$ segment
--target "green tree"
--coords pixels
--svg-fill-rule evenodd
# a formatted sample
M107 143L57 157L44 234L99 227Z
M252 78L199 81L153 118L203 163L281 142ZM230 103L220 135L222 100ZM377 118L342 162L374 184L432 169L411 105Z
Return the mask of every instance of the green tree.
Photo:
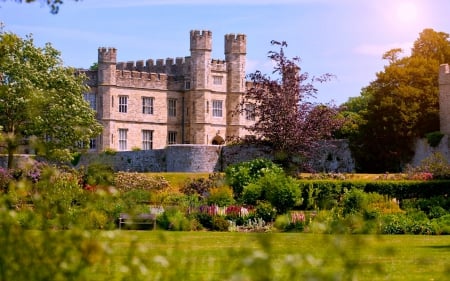
M383 56L389 63L384 69L376 74L376 79L367 86L363 92L367 103L366 109L358 110L361 119L357 131L352 133L353 141L352 145L359 169L372 172L399 171L409 162L414 152L413 145L416 138L422 137L427 133L439 130L438 81L438 70L439 64L450 61L450 48L449 35L441 32L436 32L431 29L425 29L415 42L410 56L400 57L401 49L393 49L387 52Z
M77 73L73 68L63 66L59 51L55 50L49 42L42 48L35 47L32 36L28 36L24 39L14 34L0 30L0 123L8 156L8 166L13 167L13 156L18 146L26 139L33 146L39 154L58 160L70 160L72 152L84 147L89 144L89 140L97 136L101 131L101 125L95 120L95 113L84 99L82 94L89 90L85 84L86 76Z
M333 76L329 74L311 78L307 72L302 72L299 63L300 59L296 57L290 59L285 56L283 49L287 46L286 42L271 41L272 45L280 46L280 51L270 51L268 56L275 64L273 73L280 78L273 79L259 71L248 75L252 83L251 87L244 95L241 106L237 111L241 113L251 108L251 112L245 112L255 115L255 124L247 128L262 140L271 144L277 154L277 160L286 168L293 163L305 167L308 161L312 157L323 140L331 137L333 132L340 126L341 120L336 118L337 108L330 104L315 104L311 102L311 98L315 97L318 91L314 86L315 81L321 83L330 80ZM253 106L245 106L249 104Z

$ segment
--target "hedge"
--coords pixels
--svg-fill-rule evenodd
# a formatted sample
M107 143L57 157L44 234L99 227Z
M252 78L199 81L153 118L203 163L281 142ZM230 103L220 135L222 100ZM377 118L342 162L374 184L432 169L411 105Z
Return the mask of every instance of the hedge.
M416 198L430 198L436 196L446 196L450 195L450 180L434 180L426 181L404 180L386 180L372 181L358 180L354 181L344 180L298 180L300 190L302 190L303 204L305 208L310 208L313 200L315 205L332 200L338 200L347 191L354 188L361 189L366 192L375 192L399 199Z

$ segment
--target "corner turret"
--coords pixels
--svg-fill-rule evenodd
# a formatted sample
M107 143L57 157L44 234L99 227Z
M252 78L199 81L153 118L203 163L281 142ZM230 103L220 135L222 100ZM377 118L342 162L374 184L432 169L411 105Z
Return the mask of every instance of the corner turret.
M211 72L210 65L211 61L212 41L212 32L204 30L205 31L193 30L190 33L190 40L191 62L191 85L192 89L204 89L208 88L208 78Z
M116 85L116 73L117 51L115 48L105 48L103 47L98 49L98 85Z

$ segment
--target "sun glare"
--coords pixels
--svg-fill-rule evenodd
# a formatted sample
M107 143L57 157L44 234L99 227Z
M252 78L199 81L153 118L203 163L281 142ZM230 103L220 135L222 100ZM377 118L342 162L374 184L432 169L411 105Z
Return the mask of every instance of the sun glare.
M397 19L401 22L407 23L411 23L415 21L417 19L418 15L418 8L416 4L414 2L410 1L405 1L398 3L396 9Z

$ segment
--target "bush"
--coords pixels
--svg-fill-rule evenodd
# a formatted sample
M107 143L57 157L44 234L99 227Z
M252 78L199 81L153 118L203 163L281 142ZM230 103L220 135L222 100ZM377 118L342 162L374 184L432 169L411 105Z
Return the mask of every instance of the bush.
M264 201L259 201L256 206L255 209L255 214L257 218L261 218L262 219L266 222L270 222L274 220L276 216L277 213L275 208L268 202Z
M416 167L409 166L406 168L406 172L409 178L414 178L415 174L424 173L431 173L435 179L450 179L450 166L447 160L440 152L436 152L428 157L422 160L420 164Z
M432 132L425 135L426 139L427 137L428 144L432 147L437 147L439 144L441 140L444 135L444 134L438 131L434 132Z
M161 228L166 230L181 231L188 231L193 230L191 227L196 224L191 224L191 221L185 215L185 214L176 208L169 208L160 215L157 218L157 223Z
M282 214L293 208L296 205L300 205L301 201L300 193L301 194L299 187L297 183L293 178L280 173L267 173L262 177L258 180L256 184L260 185L262 188L263 199L269 201L276 210L278 214Z
M113 185L114 179L114 172L111 166L104 164L98 163L94 163L89 165L85 171L84 180L84 184L87 184L91 186L108 186Z
M238 163L238 164L228 166L225 171L225 177L227 182L233 189L234 194L235 198L239 198L241 195L245 186L251 183L256 181L266 173L268 172L277 173L284 173L282 169L277 165L271 161L267 159L260 158L251 161Z
M8 170L1 167L0 168L0 193L3 192L7 192L9 184L13 179L12 175L11 174Z
M256 183L251 183L244 187L242 195L242 202L245 204L252 205L256 205L258 201L263 200L264 198L262 191L262 187L260 184Z
M367 195L362 190L356 189L351 189L351 190L347 192L344 196L342 204L343 204L343 212L344 216L352 214L362 213L363 211L367 209L368 205Z
M231 188L226 186L221 186L223 187L218 187L210 189L209 195L207 198L207 203L210 205L216 205L221 207L233 204L234 203L233 192Z
M162 176L151 176L143 173L117 172L114 177L114 186L120 191L128 191L137 189L146 190L161 190L169 187L169 182Z

